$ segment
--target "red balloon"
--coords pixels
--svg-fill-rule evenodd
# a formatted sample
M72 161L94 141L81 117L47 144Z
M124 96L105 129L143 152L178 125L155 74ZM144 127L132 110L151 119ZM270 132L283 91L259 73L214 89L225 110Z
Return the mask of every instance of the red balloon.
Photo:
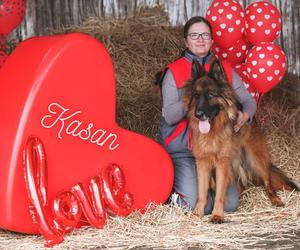
M246 58L248 52L250 48L250 43L246 41L244 37L238 41L235 45L226 49L219 46L215 43L213 44L212 49L215 55L221 60L225 60L229 62L232 66L242 63Z
M262 42L273 42L277 38L280 33L282 25L281 20L281 14L277 8L268 1L263 1L259 2L256 2L249 5L246 9L246 28L245 33L249 41L254 45L256 45Z
M2 68L8 56L4 51L0 51L0 70Z
M19 44L8 57L4 66L0 71L0 111L2 119L0 123L0 153L0 195L0 228L26 233L38 233L38 229L28 212L28 199L24 180L23 161L22 154L28 137L33 134L38 136L43 141L47 155L47 194L48 200L52 202L61 192L69 191L77 183L86 184L92 177L96 177L111 163L116 161L122 168L126 182L125 190L134 196L132 209L136 210L143 209L151 201L161 204L167 200L172 189L173 179L173 165L168 153L156 142L144 136L122 128L116 123L116 89L113 65L108 52L100 42L90 36L79 33L72 34L31 38ZM112 194L122 208L122 191L119 195Z
M131 194L124 192L125 182L124 176L120 168L117 165L113 164L107 168L103 169L101 177L103 181L103 185L101 186L102 192L105 196L104 197L106 203L113 213L118 215L125 216L131 213L132 211L133 198Z
M235 65L234 70L235 68L235 72L239 75L243 82L245 86L249 92L253 97L256 101L257 102L259 102L260 98L261 98L262 94L258 92L254 85L252 85L249 79L245 66L245 64L237 64L239 65Z
M1 35L0 33L0 51L3 50L7 49L6 48L6 36L5 35Z
M77 226L82 214L82 211L79 203L75 196L72 192L67 191L60 194L59 195L59 196L54 199L53 206L53 211L55 220L57 223L58 227L60 227L63 231L68 232L72 230Z
M226 0L228 1L220 0L214 0L208 9L206 15L207 20L209 21L212 26L213 30L213 38L216 43L220 46L224 48L228 48L234 45L237 41L241 39L245 28L245 22L244 18L245 14L243 9L237 0Z
M91 179L89 185L89 192L93 209L95 215L100 221L100 225L96 225L100 228L102 228L104 225L106 219L106 215L104 199L104 194L101 193L101 187L103 180L101 180L99 176ZM102 224L101 222L102 219Z
M62 241L64 233L72 230L76 227L81 227L85 217L92 226L102 229L106 222L106 216L105 203L110 206L111 211L115 214L122 215L128 215L132 210L133 199L131 194L124 192L125 184L124 176L121 170L117 165L113 164L102 170L102 176L95 177L90 179L88 192L82 183L78 183L71 188L70 191L62 192L54 199L52 208L53 216L49 208L47 192L47 178L46 159L43 145L39 138L32 136L28 139L24 153L25 177L25 181L30 204L29 209L33 222L37 224L39 231L45 238L45 246L50 247ZM85 216L80 225L82 211Z
M8 34L20 24L25 14L26 2L25 0L4 0L0 1L0 34Z
M284 53L279 46L272 43L262 43L255 46L250 50L246 59L245 66L249 77L249 81L254 85L259 92L264 93L269 91L280 82L284 75L286 70L286 58Z
M245 66L244 64L237 64L239 65L235 65L234 68L235 72L239 75L243 82L247 84L248 85L245 85L247 89L249 86L249 79L246 71Z
M89 199L88 191L87 193L84 188L82 183L79 183L72 187L72 192L76 197L78 201L79 201L86 219L87 219L90 224L97 228L103 228L103 225L104 227L106 221L106 217L104 207L104 202L102 201L103 197L101 197L100 188L98 185L99 179L97 178L92 178L90 182L90 193L92 197L93 198Z
M25 179L26 187L28 191L29 204L29 211L33 221L35 222L38 227L39 232L43 235L46 241L45 246L49 247L54 245L63 241L63 233L56 228L56 224L52 220L50 212L48 208L47 200L47 193L46 166L46 158L44 152L44 148L40 140L36 137L29 137L27 141L24 155L25 171Z

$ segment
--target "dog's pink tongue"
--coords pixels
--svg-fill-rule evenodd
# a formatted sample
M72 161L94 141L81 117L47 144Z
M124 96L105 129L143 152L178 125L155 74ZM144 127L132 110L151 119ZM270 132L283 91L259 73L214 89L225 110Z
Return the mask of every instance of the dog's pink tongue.
M210 130L210 126L209 119L207 119L203 121L199 121L199 127L200 133L205 134L207 134Z

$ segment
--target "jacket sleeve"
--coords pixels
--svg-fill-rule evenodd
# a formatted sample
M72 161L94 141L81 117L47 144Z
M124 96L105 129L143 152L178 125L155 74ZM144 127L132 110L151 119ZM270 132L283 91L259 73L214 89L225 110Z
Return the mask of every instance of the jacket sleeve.
M255 114L257 108L257 104L255 100L252 96L248 91L245 86L238 74L234 71L233 70L232 77L232 87L235 92L236 93L241 104L243 108L243 112L247 112L249 114L250 120L251 122Z
M184 118L185 114L183 104L181 100L181 93L176 86L176 84L173 76L169 69L167 71L162 82L162 99L163 101L162 114L165 119L165 120L169 125L173 125L177 123Z

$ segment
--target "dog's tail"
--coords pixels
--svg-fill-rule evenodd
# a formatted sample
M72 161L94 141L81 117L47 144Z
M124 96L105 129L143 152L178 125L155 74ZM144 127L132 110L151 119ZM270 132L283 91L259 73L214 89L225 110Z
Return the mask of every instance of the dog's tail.
M292 190L300 191L300 186L293 180L292 180L288 177L285 174L282 170L272 164L270 166L270 175L271 183L272 187L276 190L281 190L283 189L291 191Z

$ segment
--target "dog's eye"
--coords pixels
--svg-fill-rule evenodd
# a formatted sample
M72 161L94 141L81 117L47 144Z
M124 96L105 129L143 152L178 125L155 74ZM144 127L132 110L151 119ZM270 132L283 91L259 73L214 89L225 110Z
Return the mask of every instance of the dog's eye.
M194 93L194 98L198 99L200 96L198 93Z
M209 100L213 98L214 96L214 94L210 93L209 94L208 92L207 97Z

